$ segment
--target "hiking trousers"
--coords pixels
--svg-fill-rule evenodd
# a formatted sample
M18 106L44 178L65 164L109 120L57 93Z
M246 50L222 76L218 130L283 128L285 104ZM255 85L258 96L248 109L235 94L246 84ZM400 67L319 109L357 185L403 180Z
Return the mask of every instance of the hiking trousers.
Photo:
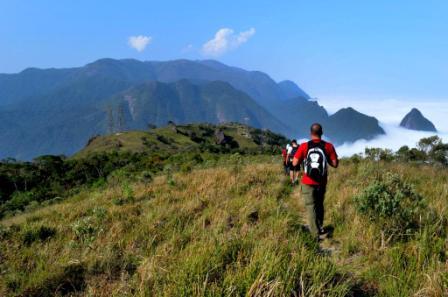
M324 213L324 201L326 189L326 186L320 185L314 186L301 183L301 191L305 206L307 214L307 218L310 229L310 231L313 235L318 236L320 231L323 227Z

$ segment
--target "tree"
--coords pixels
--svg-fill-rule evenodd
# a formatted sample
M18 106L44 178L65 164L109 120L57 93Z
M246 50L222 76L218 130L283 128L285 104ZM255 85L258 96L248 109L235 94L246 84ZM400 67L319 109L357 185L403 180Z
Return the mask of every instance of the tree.
M392 161L394 158L392 150L388 149L374 148L365 148L365 155L367 159L375 161Z
M417 146L421 152L425 154L427 160L433 163L438 163L444 165L448 165L448 144L443 143L441 139L437 136L432 136L427 138L423 138L418 142Z
M430 152L429 157L433 162L439 163L443 165L448 165L448 144L446 144L441 142L434 146Z
M432 149L436 146L441 143L441 140L437 135L426 138L422 138L417 144L418 149L419 149L427 155L429 154Z
M406 162L413 161L423 161L427 159L426 155L423 151L416 148L410 148L406 145L404 146L403 146L395 153L395 157L400 161Z
M396 158L400 161L402 161L407 162L411 160L410 150L408 146L407 145L400 147L400 148L396 153Z

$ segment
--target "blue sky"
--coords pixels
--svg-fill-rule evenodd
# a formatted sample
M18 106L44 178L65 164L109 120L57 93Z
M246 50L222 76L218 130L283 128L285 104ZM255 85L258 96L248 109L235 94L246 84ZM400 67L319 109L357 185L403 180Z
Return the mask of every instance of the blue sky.
M226 63L248 69L265 71L277 80L291 79L315 97L363 99L436 100L445 100L448 96L448 1L395 0L355 1L338 0L304 1L180 1L100 1L0 0L0 73L18 72L27 67L64 67L79 66L103 57L122 58L136 58L142 60L163 60L181 58L197 59L214 58ZM135 45L140 45L139 51L128 44L131 36L137 37ZM221 37L205 46L221 28Z

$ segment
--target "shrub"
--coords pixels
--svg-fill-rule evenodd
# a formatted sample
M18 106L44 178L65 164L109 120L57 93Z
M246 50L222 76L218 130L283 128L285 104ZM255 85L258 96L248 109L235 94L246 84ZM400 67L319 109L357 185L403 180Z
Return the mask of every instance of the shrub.
M37 201L34 200L30 202L25 208L26 211L32 211L38 209L40 205L38 201Z
M77 293L84 290L86 284L85 280L86 270L83 264L79 263L71 263L66 266L59 268L47 276L42 278L40 281L27 287L20 296L28 296L32 297L43 296L74 296L73 292Z
M399 175L388 172L371 183L359 194L354 197L354 199L357 209L361 214L366 216L372 221L381 226L383 232L394 237L401 237L407 235L411 235L420 225L420 215L426 206L422 197L415 191L411 185L403 181Z
M15 192L10 200L6 202L3 206L4 211L7 211L24 210L25 208L30 202L34 200L33 195L31 192Z
M129 203L133 203L135 200L134 192L132 188L129 184L130 183L124 182L126 183L123 183L121 191L121 196L117 197L112 200L112 203L115 205L123 205Z
M146 171L142 171L138 176L138 180L145 183L150 183L153 179L153 175L150 171L144 170Z
M95 240L98 233L102 231L102 229L98 227L93 217L86 217L77 221L73 224L72 225L72 230L74 233L76 237L76 239L83 243L88 245L90 244Z
M25 245L29 245L36 241L42 241L42 242L52 237L56 234L56 229L51 227L44 226L41 226L37 227L33 227L29 229L25 230L22 236L22 241Z
M94 241L98 235L104 231L103 227L103 223L106 219L108 214L107 210L103 207L94 207L87 212L85 217L80 218L71 225L71 228L75 236L76 240L84 244L89 245Z
M0 240L3 240L9 237L12 232L11 231L11 230L3 225L0 224Z

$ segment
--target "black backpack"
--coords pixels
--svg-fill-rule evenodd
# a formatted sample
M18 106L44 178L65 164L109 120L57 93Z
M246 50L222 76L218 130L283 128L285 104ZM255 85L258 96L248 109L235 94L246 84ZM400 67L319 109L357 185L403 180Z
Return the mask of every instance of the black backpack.
M288 162L292 163L294 157L299 147L297 145L296 147L292 147L291 154L290 152Z
M307 152L306 157L303 165L305 173L311 178L316 181L322 181L326 177L327 173L327 158L325 150L325 141L316 142L312 141L308 141L308 148Z

